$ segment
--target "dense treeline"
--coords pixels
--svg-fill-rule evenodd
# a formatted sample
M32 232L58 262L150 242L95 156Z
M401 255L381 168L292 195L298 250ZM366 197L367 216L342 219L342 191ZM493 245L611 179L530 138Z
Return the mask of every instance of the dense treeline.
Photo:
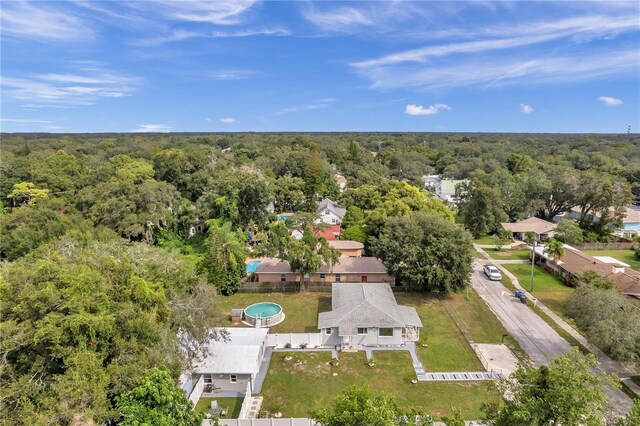
M500 221L535 215L547 218L578 206L586 217L560 232L566 242L585 238L607 240L633 194L640 195L640 142L616 135L384 134L335 134L179 134L3 135L0 168L0 223L2 364L0 372L3 420L15 424L135 423L158 414L142 414L149 383L161 383L165 399L189 410L189 405L169 383L186 366L217 321L216 294L233 294L245 273L245 259L249 254L279 256L301 275L337 261L337 252L311 231L318 198L327 196L348 208L342 224L343 238L364 242L366 253L380 257L399 284L436 292L458 291L467 284L471 271L472 241L465 227L475 235L495 232ZM466 181L459 186L459 208L442 202L424 189L421 176L434 173ZM596 223L585 218L602 213L614 206L616 214ZM285 224L274 223L278 212L296 213ZM334 175L345 175L349 188L341 192ZM303 236L299 241L290 237L293 228ZM175 415L197 421L189 412Z

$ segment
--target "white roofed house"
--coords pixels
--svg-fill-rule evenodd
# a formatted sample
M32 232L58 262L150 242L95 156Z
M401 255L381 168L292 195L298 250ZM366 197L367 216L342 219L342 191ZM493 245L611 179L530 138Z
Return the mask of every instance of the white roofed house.
M415 308L397 304L395 297L388 283L338 283L332 285L332 311L319 313L318 327L321 331L323 346L340 346L344 349L360 349L364 346L400 346L408 342L416 342L419 338L419 329L423 326Z
M267 338L268 328L240 328L232 327L224 329L229 337L225 340L211 340L208 345L208 352L206 357L196 360L187 375L187 383L184 387L192 401L197 401L200 397L235 394L240 395L248 391L253 392L255 388L255 380L262 363L267 345Z
M342 207L336 202L327 198L323 198L317 205L316 213L318 214L319 218L316 223L322 222L330 225L341 224L344 216L346 212L346 208Z

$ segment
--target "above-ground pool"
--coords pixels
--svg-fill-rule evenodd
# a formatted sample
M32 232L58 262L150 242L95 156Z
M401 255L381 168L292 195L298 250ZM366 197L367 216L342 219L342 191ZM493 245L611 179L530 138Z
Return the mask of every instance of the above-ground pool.
M261 263L260 260L256 260L249 262L246 266L246 273L248 274L252 274L256 272L260 263Z
M283 321L285 317L281 306L275 303L269 302L261 302L248 306L250 307L245 308L243 316L244 321L249 325L260 327L270 327Z

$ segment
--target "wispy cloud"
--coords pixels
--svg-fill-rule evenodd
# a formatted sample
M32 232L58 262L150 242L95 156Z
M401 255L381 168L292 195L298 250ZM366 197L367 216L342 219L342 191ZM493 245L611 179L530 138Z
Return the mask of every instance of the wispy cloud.
M606 96L602 96L597 99L600 100L606 106L618 106L624 103L622 100L617 98Z
M253 29L248 29L233 31L214 31L212 34L213 37L223 38L240 37L245 37L265 35L270 36L287 36L291 34L290 30L280 27L273 27L275 28Z
M48 124L53 123L53 121L43 120L32 119L10 118L0 118L0 122L4 122L20 124Z
M137 129L133 130L133 132L140 133L164 133L172 131L172 126L165 124L140 124Z
M267 117L272 116L280 116L299 112L304 111L320 109L327 108L338 99L332 98L324 98L316 101L312 103L290 107L284 108L280 110L267 115Z
M444 110L451 111L452 109L451 107L445 104L437 104L426 107L422 106L423 105L408 104L405 109L405 114L414 116L425 115L432 115Z
M0 12L0 30L3 35L20 38L26 38L44 41L84 41L94 36L94 32L79 18L71 13L50 7L44 2L38 2L37 5L26 1L9 1L3 2Z
M88 63L80 63L75 66L74 73L55 74L39 74L23 77L3 76L0 82L5 98L25 102L25 106L33 108L44 107L68 107L94 104L99 98L110 98L127 96L134 91L139 81L135 78L115 73Z
M533 113L535 109L528 104L520 104L520 108L522 113L529 114Z
M167 17L175 20L207 23L219 25L232 25L242 23L242 15L250 9L256 2L252 0L211 1L183 1L165 0L167 1L154 2L149 6L152 7Z
M257 72L249 70L221 70L217 71L214 71L208 74L208 77L214 80L242 80L251 78L255 76Z
M236 119L229 117L225 118L220 118L220 122L229 124L234 123L238 122L237 121Z
M349 31L358 26L369 26L374 24L373 20L368 17L364 12L353 7L344 6L337 8L323 11L319 10L315 7L310 7L303 12L303 17L324 30L335 31Z

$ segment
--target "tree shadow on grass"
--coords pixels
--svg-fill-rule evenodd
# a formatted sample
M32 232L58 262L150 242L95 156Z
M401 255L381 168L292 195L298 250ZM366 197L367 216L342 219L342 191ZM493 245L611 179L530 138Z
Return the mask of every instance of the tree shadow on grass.
M325 296L321 296L317 298L317 302L315 311L318 313L330 311L331 309L331 296L327 295ZM315 325L311 326L305 326L305 332L310 333L314 333L320 331L317 327L317 317L316 320ZM309 309L313 309L310 306Z

